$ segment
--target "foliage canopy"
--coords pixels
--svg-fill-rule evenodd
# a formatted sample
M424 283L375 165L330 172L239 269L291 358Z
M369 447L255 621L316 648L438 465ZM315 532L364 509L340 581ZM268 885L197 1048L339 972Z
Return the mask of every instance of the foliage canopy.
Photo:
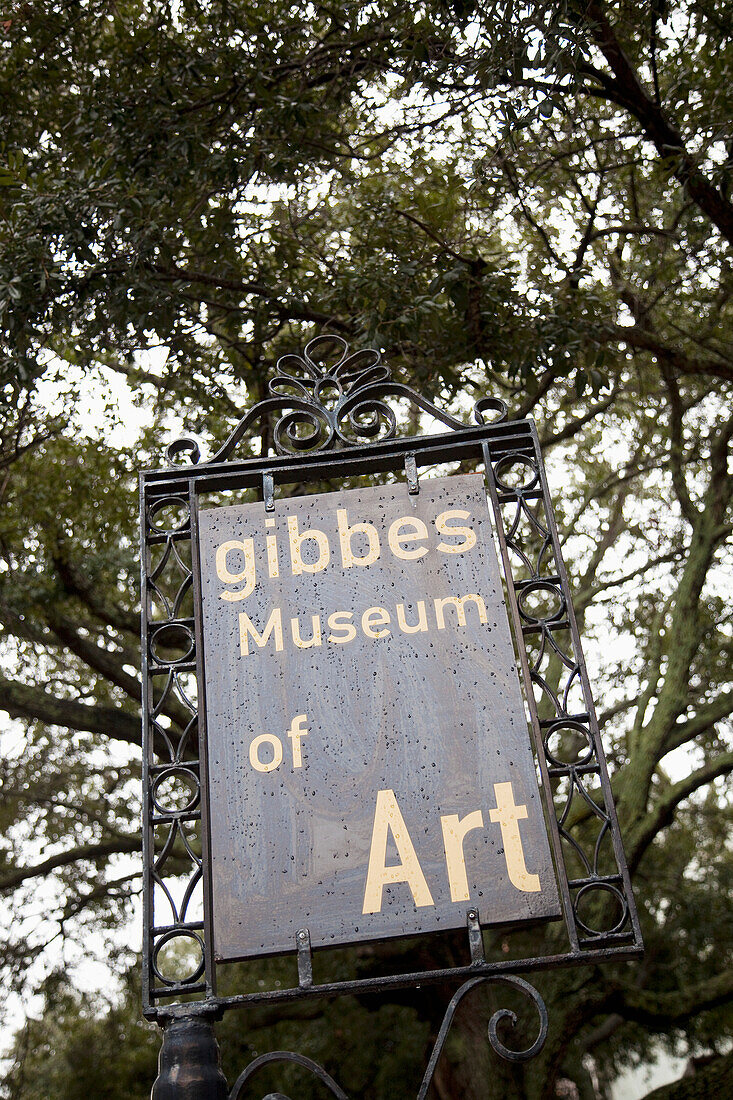
M543 978L552 1031L542 1059L525 1070L492 1066L493 1084L508 1095L551 1096L562 1075L589 1098L626 1062L648 1056L651 1036L712 1052L724 1050L733 986L728 776L732 768L729 577L733 355L731 340L733 6L726 0L503 2L378 0L340 5L179 0L42 0L11 5L2 19L0 214L0 641L0 707L13 719L3 732L0 883L8 908L0 963L9 989L36 983L48 953L120 924L137 889L139 718L134 476L137 466L158 464L161 446L178 425L220 441L246 405L261 396L274 360L323 330L343 334L354 347L378 346L397 374L436 400L464 409L465 395L489 392L508 398L514 415L534 414L549 454L582 623L588 637L619 809L649 950L638 968ZM423 996L370 1013L360 1004L347 1009L354 1033L404 1031L405 1062L389 1058L394 1074L409 1073L441 1012L438 1000ZM481 1097L486 1064L466 1019L440 1072L441 1096ZM63 985L46 986L48 1011L69 1022L66 1043L101 1025ZM39 1067L21 1033L5 1092L17 1100L34 1094ZM329 1008L330 1041L316 1019L296 1026L338 1078L338 1012ZM389 1095L390 1084L365 1054L351 1066L353 1095ZM115 403L124 386L139 410L140 433L121 433ZM264 1016L247 1024L269 1046L273 1021ZM107 1027L127 1011L125 998L102 1019ZM143 1095L121 1080L114 1096Z

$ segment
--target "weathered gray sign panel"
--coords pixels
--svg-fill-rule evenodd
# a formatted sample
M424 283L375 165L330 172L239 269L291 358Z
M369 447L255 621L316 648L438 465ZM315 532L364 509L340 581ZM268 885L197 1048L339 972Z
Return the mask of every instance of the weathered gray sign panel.
M411 496L403 484L278 500L271 514L259 503L200 511L199 536L207 726L214 952L217 958L229 960L295 949L297 931L305 926L315 947L465 926L467 909L477 908L482 925L557 917L559 904L481 475L422 479L419 494Z

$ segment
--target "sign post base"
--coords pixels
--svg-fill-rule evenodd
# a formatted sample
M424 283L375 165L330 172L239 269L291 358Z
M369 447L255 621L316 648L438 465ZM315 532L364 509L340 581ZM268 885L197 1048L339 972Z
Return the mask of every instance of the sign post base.
M171 1019L165 1026L162 1045L159 1057L159 1072L151 1093L151 1100L227 1100L228 1094L227 1082L220 1068L219 1049L211 1020L199 1016L190 1016Z

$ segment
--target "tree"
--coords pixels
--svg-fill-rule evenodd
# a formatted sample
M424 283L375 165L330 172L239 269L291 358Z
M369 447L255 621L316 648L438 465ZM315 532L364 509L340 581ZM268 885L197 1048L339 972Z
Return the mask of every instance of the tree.
M535 414L550 460L582 624L589 639L620 815L644 924L648 954L638 967L542 978L552 1025L545 1053L525 1071L499 1067L507 1095L550 1096L560 1074L591 1096L590 1063L604 1086L624 1060L645 1058L651 1037L716 1052L731 1024L730 818L723 782L731 770L730 620L724 591L730 535L731 347L731 11L707 0L654 3L469 3L297 5L80 1L16 6L2 24L7 46L1 80L6 165L0 177L0 314L6 418L0 438L3 667L0 705L15 721L5 735L0 882L14 916L3 950L9 983L21 989L50 944L116 925L136 888L137 813L133 764L139 743L134 468L155 463L174 422L220 440L245 405L261 397L274 360L323 329L342 334L355 346L378 346L401 378L450 407L486 390L508 398L514 415ZM89 384L117 376L130 385L145 425L135 446L112 446L107 423L92 431L82 416ZM475 1023L464 1020L439 1072L442 1095L482 1096L480 1057L457 1059ZM439 1002L420 995L405 1026L419 1044L441 1014Z

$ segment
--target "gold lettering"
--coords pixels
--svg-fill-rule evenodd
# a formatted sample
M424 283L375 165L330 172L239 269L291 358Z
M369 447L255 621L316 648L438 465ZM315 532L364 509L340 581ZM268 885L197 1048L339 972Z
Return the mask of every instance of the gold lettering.
M283 757L283 750L282 743L279 738L275 735L265 733L254 738L250 745L249 754L250 762L253 768L259 772L266 773L274 770L279 767ZM264 744L270 744L273 752L273 759L268 763L263 763L259 757L259 747Z
M305 641L301 639L299 624L299 619L295 617L291 619L291 629L294 643L298 648L305 649L322 646L322 640L320 618L318 615L311 615L313 632L311 639Z
M250 634L258 647L263 648L269 640L270 635L274 633L276 651L283 651L283 634L281 609L274 608L261 635L244 611L239 614L240 653L244 656L249 655L249 638Z
M353 640L356 636L357 632L355 626L350 622L340 622L339 620L344 618L353 619L353 613L346 611L338 611L331 614L328 619L328 625L331 630L337 630L346 632L345 636L341 637L333 634L329 634L328 641L340 644L344 644Z
M461 519L469 519L471 512L460 509L456 509L443 512L437 516L435 522L438 532L443 535L461 536L464 540L463 544L456 545L448 544L442 541L438 544L436 549L443 552L452 554L463 553L473 548L476 544L476 536L471 528L460 526L452 526L447 523L449 518L454 517Z
M445 629L444 607L451 604L456 608L458 615L458 622L460 626L466 626L465 602L472 601L476 606L481 624L485 624L487 620L485 605L481 596L477 594L468 594L462 598L454 597L436 598L434 601L437 629Z
M387 636L391 633L389 629L373 629L377 627L390 623L390 617L388 612L384 608L375 606L367 609L362 616L361 623L363 632L369 637L376 639Z
M528 872L526 868L522 843L518 822L528 817L526 805L515 805L511 781L493 785L498 808L490 810L490 821L500 825L508 876L512 884L519 890L525 892L539 892L541 888L539 876Z
M278 557L276 535L272 534L266 534L266 548L269 574L270 578L275 578L279 577L279 562ZM273 528L275 525L275 520L271 518L267 518L264 525L268 528Z
M370 523L357 523L349 526L347 510L339 508L337 512L337 520L343 568L347 569L354 565L367 566L372 564L379 558L381 549L379 538L376 528ZM358 557L354 555L351 546L353 534L366 534L369 542L369 548L365 556Z
M289 516L287 520L292 568L293 575L299 575L304 572L315 573L322 571L328 565L330 558L330 549L327 536L321 530L309 529L299 534L297 517ZM306 540L314 541L318 549L318 558L316 562L310 563L303 561L301 547Z
M424 632L428 630L425 601L417 601L418 617L418 622L416 626L408 626L405 620L405 609L403 604L398 604L396 608L396 615L398 624L403 632L407 634L413 634L419 632Z
M301 728L301 724L307 720L307 714L301 714L294 717L290 728L287 732L287 736L292 741L293 768L298 768L302 767L302 749L300 741L302 737L308 736L309 730Z
M428 553L428 548L424 547L409 549L402 544L428 539L428 529L424 522L417 518L403 517L393 521L388 530L388 541L391 549L395 556L403 560L413 560L422 557Z
M256 578L253 539L249 538L245 540L229 540L220 545L216 551L216 571L220 580L227 584L235 584L245 581L245 587L240 591L225 591L220 594L220 598L230 602L242 600L253 591ZM233 551L239 551L244 555L245 568L239 573L231 573L227 565L227 555Z
M415 906L420 907L434 904L433 900L393 790L389 789L378 791L377 797L363 907L363 914L381 912L383 887L392 883L407 882L412 894ZM388 832L391 832L401 863L390 867L385 866Z
M463 845L464 838L469 831L484 827L483 814L479 809L461 819L456 815L441 816L441 822L447 870L452 902L468 901L470 898Z

